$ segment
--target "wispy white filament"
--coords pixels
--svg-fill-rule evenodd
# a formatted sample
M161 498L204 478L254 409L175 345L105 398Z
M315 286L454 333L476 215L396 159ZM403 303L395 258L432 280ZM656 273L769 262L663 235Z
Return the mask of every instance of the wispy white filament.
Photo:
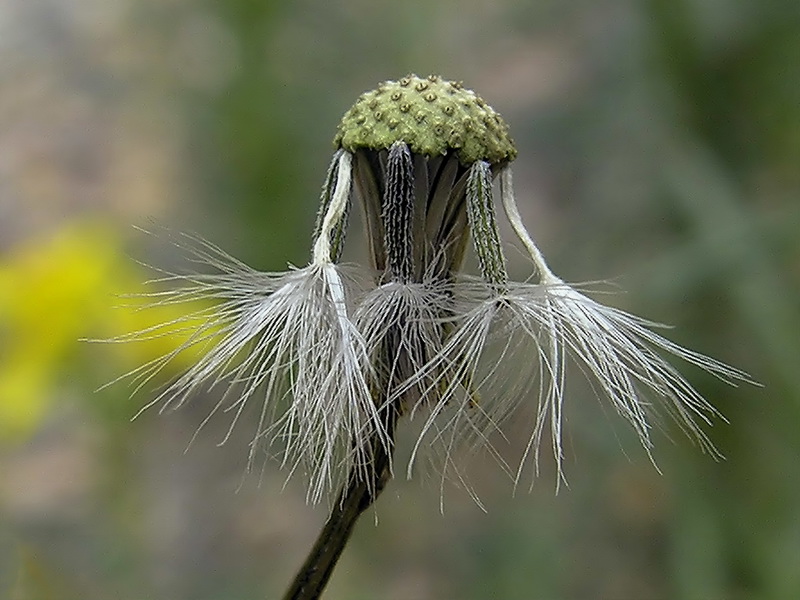
M510 166L505 166L500 173L500 190L502 203L508 219L513 229L530 256L541 278L542 283L546 283L552 280L558 280L549 268L541 252L525 227L517 207L513 190L512 173Z
M282 273L265 273L254 270L209 243L184 236L187 242L178 245L192 252L195 261L217 270L212 274L170 275L157 281L178 287L151 295L151 306L199 301L209 302L208 307L170 322L111 341L132 341L174 334L176 329L190 334L187 340L173 351L127 374L143 386L180 354L194 347L203 350L199 359L141 410L160 403L162 410L180 406L197 391L221 388L221 397L201 426L219 411L233 414L225 442L251 402L260 402L250 454L251 463L259 446L276 447L289 474L299 471L308 479L308 501L316 502L340 485L355 469L369 469L374 443L389 443L372 394L372 364L365 342L349 316L360 288L343 268L330 262L330 233L345 212L350 183L350 154L341 153L337 185L314 248L314 260L309 266Z
M426 395L426 391L405 384L423 370L426 364L441 348L445 334L444 325L449 308L448 286L443 282L407 283L394 281L384 284L367 293L360 302L355 315L355 322L371 355L383 406L394 405L404 413L413 415Z
M653 331L656 324L592 300L554 275L522 222L513 195L510 170L507 166L501 173L502 202L510 223L528 252L540 276L540 284L509 283L506 290L482 281L464 280L453 284L451 294L458 308L453 319L452 331L442 348L408 385L434 378L428 389L435 399L417 448L422 447L424 436L433 430L439 438L447 431L451 439L491 445L491 435L502 436L502 424L531 390L539 400L530 438L515 473L518 482L525 464L531 462L538 473L540 447L544 433L549 430L559 481L563 479L563 449L562 438L567 358L572 359L592 383L597 395L610 401L616 412L632 426L649 456L651 451L651 417L663 409L706 451L716 455L716 451L697 421L711 425L711 418L721 416L662 355L672 355L697 366L727 382L750 381L747 374L667 340ZM503 366L514 365L511 372Z
M504 464L492 439L502 439L505 422L531 393L538 403L529 441L515 470L515 480L520 481L527 463L538 473L540 450L544 435L548 430L559 481L564 480L562 438L567 358L571 358L591 382L599 397L609 400L617 413L632 425L649 456L652 448L650 421L663 409L711 455L717 452L697 422L711 423L711 418L723 418L660 353L670 354L695 365L730 383L749 380L745 373L682 347L651 331L654 324L614 308L603 306L565 284L532 284L510 283L506 291L498 293L496 288L469 280L453 285L453 295L470 308L458 313L454 330L438 354L409 383L433 379L427 389L435 399L411 460L419 449L435 441L450 440L444 456L448 463L456 446L485 446Z
M313 249L313 264L331 263L331 233L344 217L350 197L350 190L352 182L352 154L343 151L338 154L338 162L336 184L330 204L321 224L320 230Z

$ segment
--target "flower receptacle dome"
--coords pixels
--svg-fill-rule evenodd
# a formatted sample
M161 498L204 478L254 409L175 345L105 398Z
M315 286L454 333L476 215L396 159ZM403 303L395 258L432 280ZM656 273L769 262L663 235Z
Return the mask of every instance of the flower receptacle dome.
M462 164L470 164L480 160L494 164L511 161L516 157L517 151L508 133L508 126L499 114L471 90L467 90L459 83L444 80L436 75L425 78L409 75L397 81L386 81L373 90L362 94L356 102L345 114L339 126L334 142L336 146L352 152L360 148L385 149L399 141L406 143L413 153L435 157L454 150Z

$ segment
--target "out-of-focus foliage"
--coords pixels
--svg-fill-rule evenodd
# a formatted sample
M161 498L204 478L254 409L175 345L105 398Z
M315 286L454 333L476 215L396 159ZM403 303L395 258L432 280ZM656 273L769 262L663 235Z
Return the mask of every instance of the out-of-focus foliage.
M438 489L395 480L377 506L378 526L365 517L330 584L329 598L800 598L800 301L800 4L791 0L526 2L521 0L410 2L219 0L7 0L0 4L0 477L0 594L14 598L231 599L277 596L287 583L326 515L302 504L302 493L269 466L240 485L248 437L236 435L219 449L227 422L215 421L183 452L216 398L199 396L175 414L129 419L153 394L146 388L132 400L124 382L93 394L95 389L165 349L164 339L138 346L78 344L78 337L111 337L164 320L164 314L113 309L152 276L125 255L171 270L187 267L171 246L130 230L151 216L177 230L197 231L255 267L271 269L305 262L314 211L338 120L360 92L410 71L464 80L504 116L519 147L514 178L525 218L558 272L573 281L615 279L631 293L607 299L624 309L676 325L669 337L749 371L766 387L733 389L688 370L687 376L731 421L708 432L728 460L715 464L678 435L656 436L661 476L579 385L569 395L568 489L553 497L552 474L544 473L530 495L516 494L490 461L475 460L473 484L490 511L484 515L457 486L445 487L445 515L438 514Z

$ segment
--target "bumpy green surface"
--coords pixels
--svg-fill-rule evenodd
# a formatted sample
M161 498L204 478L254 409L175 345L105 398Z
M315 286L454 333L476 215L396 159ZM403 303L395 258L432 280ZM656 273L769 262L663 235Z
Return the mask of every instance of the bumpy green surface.
M460 83L447 81L435 76L424 78L410 75L397 81L385 81L374 90L364 93L344 115L334 140L335 146L351 151L361 148L385 149L397 141L404 141L414 153L432 156L442 155L449 150L456 151L459 159L465 165L479 160L495 163L513 160L517 153L505 122L486 102L470 90L464 89Z

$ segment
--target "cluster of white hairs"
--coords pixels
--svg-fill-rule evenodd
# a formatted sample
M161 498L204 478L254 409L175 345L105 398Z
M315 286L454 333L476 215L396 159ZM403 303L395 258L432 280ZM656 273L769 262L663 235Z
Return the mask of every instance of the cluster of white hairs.
M538 471L540 448L548 431L559 482L563 477L562 435L567 361L575 361L596 390L635 431L648 454L652 449L650 415L653 409L665 411L708 452L716 451L696 422L708 423L719 414L662 355L674 355L730 383L749 379L745 373L673 343L651 330L658 325L599 303L553 275L523 224L515 204L510 168L506 163L493 175L490 164L478 160L467 167L463 207L481 271L480 278L453 273L410 276L412 212L383 208L383 250L387 257L387 273L371 273L338 264L352 193L353 153L341 149L335 154L325 186L310 265L280 273L260 273L208 243L186 235L181 245L192 249L196 260L214 269L214 274L170 275L156 280L180 285L150 297L152 306L202 300L205 308L169 323L117 339L123 341L148 338L189 328L187 339L172 352L130 373L141 387L185 350L202 348L201 357L147 405L181 406L198 388L219 388L221 397L211 412L232 412L231 430L252 402L260 404L250 456L262 445L273 448L288 473L298 473L308 481L308 501L317 502L355 473L369 471L377 442L392 456L395 424L386 413L421 419L420 432L407 464L409 476L420 452L432 449L450 470L458 446L478 444L490 449L518 482L526 463ZM492 177L497 176L504 212L535 266L535 282L509 282L495 220ZM528 444L515 462L508 462L491 442L521 401L536 404ZM407 178L410 153L400 144L389 154Z

